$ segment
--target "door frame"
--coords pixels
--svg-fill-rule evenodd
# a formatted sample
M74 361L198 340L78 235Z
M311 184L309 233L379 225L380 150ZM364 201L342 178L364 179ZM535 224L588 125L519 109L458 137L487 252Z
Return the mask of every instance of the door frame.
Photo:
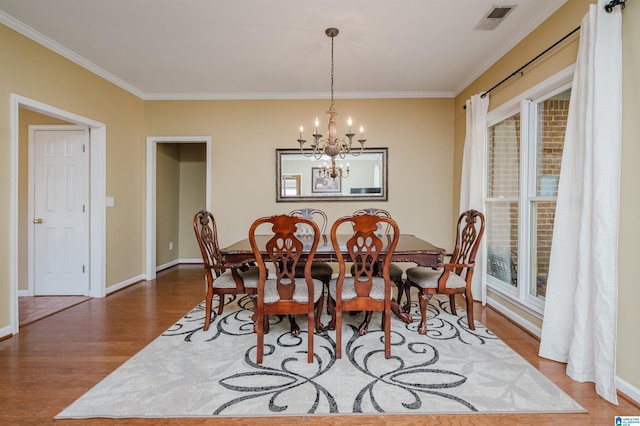
M10 168L9 173L10 177L9 194L10 203L9 222L9 280L11 307L10 317L10 327L12 335L18 333L19 329L18 294L19 273L18 264L18 184L19 178L18 163L19 141L19 111L21 107L75 124L89 128L90 157L88 174L90 179L89 196L89 295L93 297L104 297L106 293L106 225L105 203L106 185L106 124L12 93L10 97Z
M87 152L88 157L84 159L86 171L84 178L90 181L88 178L90 171L89 167L90 149L90 131L87 126L82 126L74 124L38 124L36 125L29 125L28 131L29 131L28 159L29 163L28 170L28 214L30 218L35 218L35 192L37 184L35 177L36 172L35 165L36 132L49 130L52 131L60 130L81 131L86 132ZM27 261L28 265L28 282L27 291L29 296L34 296L36 291L36 282L35 278L36 274L35 266L36 262L35 249L35 230L28 220L28 257ZM84 235L88 262L89 242L89 219L84 227ZM86 280L86 287L83 287L83 296L89 296L89 278L87 275ZM90 189L87 184L85 189L87 198L86 201L88 206Z
M211 151L212 141L210 136L147 136L147 154L146 197L146 279L151 280L156 279L156 188L157 145L161 143L206 143L206 194L205 207L209 212L211 208Z

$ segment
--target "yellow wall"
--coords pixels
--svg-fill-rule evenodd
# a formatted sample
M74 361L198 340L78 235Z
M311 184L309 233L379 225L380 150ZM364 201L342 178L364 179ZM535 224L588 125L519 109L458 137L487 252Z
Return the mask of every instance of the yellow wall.
M180 216L179 231L179 258L182 260L196 260L201 259L200 249L194 236L193 223L193 218L196 212L206 208L206 145L202 143L197 144L189 143L180 143L180 198L179 203L180 207L179 218Z
M180 148L178 144L157 144L156 174L156 265L161 266L178 259L179 247L179 233L180 205L179 201L180 193ZM173 249L169 250L169 242L173 242Z
M143 272L144 198L145 149L143 144L144 124L144 101L8 28L0 24L0 236L0 329L10 325L10 297L9 270L10 248L9 233L10 203L10 94L16 94L98 122L106 123L106 192L116 199L116 207L106 210L106 259L106 282L108 286L139 275Z
M310 127L313 120L328 108L328 102L321 100L281 100L277 101L148 101L145 105L145 127L148 136L192 136L211 135L212 139L212 211L217 220L221 247L245 237L251 222L258 216L282 213L301 207L300 203L275 203L275 148L296 148L299 124ZM317 202L312 205L326 211L330 221L357 209L371 205L389 210L397 220L403 232L415 234L443 247L451 246L452 171L450 166L453 156L453 99L392 99L388 100L336 100L336 108L342 117L352 116L357 123L362 119L369 147L389 147L389 202ZM339 127L339 131L346 131L346 126Z
M640 2L628 2L623 12L623 119L622 140L620 234L618 263L619 267L619 277L617 355L617 375L636 387L640 389L640 366L637 361L637 355L640 351L640 339L638 339L638 327L640 316L637 302L640 298L640 285L638 285L637 256L640 251L640 225L637 219L637 213L640 209L640 197L638 197L638 182L640 182L640 169L638 165L640 158L640 120L638 116L640 108L640 29L637 25L640 21Z

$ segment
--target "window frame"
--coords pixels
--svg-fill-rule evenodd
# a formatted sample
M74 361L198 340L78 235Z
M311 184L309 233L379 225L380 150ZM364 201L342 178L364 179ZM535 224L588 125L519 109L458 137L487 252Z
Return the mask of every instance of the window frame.
M533 250L531 246L533 229L531 221L533 214L534 203L538 201L555 201L557 197L553 196L537 196L536 177L537 153L537 128L538 122L537 107L539 103L560 93L572 87L575 65L572 65L487 113L487 135L491 127L516 114L520 113L520 175L518 203L518 263L517 280L518 284L516 288L495 278L487 273L486 278L487 288L529 313L541 319L544 311L544 300L531 294L531 287ZM485 203L505 200L497 198L489 198L485 187ZM485 182L488 182L488 155L485 155ZM487 253L487 239L484 239L484 246Z

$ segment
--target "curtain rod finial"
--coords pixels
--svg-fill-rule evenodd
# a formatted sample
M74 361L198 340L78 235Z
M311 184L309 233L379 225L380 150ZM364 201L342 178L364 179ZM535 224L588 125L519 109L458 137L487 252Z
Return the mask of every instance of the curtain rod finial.
M626 0L612 0L606 5L605 6L605 10L607 13L611 13L612 12L614 7L618 5L620 5L622 10L623 8L624 10Z

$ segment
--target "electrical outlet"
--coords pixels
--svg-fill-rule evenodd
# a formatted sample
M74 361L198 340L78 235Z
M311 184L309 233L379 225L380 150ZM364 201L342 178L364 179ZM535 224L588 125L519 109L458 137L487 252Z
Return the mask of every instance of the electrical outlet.
M173 250L173 242L169 242L169 250Z

